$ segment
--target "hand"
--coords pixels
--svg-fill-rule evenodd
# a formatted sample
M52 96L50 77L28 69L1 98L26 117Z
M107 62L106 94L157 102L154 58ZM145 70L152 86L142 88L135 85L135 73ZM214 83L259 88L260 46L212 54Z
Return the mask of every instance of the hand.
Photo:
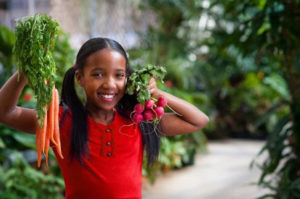
M18 73L19 73L20 77L20 81L24 82L24 84L27 84L28 82L28 78L25 76L23 72L19 71L15 72Z
M150 90L151 96L157 99L160 97L160 91L157 87L155 79L152 77L151 77L149 82L148 87Z

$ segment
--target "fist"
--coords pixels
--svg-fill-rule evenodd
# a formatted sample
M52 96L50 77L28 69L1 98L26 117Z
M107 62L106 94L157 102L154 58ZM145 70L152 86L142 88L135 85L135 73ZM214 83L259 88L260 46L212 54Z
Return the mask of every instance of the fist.
M152 77L151 77L149 82L148 87L150 91L151 96L157 99L158 99L160 95L160 91L157 87L155 79Z

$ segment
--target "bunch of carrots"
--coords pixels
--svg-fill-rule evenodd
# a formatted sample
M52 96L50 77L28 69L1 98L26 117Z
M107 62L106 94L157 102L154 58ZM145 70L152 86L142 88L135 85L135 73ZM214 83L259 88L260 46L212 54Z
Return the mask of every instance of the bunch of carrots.
M63 160L63 155L62 155L60 139L59 126L59 97L58 90L53 85L51 100L47 111L46 105L44 108L46 113L43 120L43 124L41 127L37 121L36 136L36 143L37 157L38 163L37 161L37 166L40 167L41 163L42 153L44 153L47 167L48 165L48 153L50 146L50 142L55 145L58 154Z

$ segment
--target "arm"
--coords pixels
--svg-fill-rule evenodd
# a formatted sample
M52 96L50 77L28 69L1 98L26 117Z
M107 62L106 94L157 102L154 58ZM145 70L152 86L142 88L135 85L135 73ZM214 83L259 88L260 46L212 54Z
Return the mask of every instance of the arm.
M37 115L35 110L26 108L18 107L17 103L21 93L24 87L27 83L27 79L22 73L18 82L18 72L15 72L1 88L0 91L0 122L12 128L25 132L34 134L35 132L37 121Z
M198 108L191 104L166 92L159 90L156 86L156 81L152 78L150 79L149 86L151 94L154 98L158 98L162 96L167 100L167 104L176 112L182 116L172 113L167 113L163 115L159 124L159 128L163 135L171 136L175 135L191 133L199 130L205 127L209 120L209 118L201 111Z

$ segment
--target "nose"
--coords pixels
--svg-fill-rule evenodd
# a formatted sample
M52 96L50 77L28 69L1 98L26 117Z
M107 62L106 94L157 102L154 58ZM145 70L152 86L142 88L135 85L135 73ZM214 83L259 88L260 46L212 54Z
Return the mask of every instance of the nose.
M103 88L108 89L112 89L116 88L116 83L113 77L107 77L106 79L105 77L103 84Z

